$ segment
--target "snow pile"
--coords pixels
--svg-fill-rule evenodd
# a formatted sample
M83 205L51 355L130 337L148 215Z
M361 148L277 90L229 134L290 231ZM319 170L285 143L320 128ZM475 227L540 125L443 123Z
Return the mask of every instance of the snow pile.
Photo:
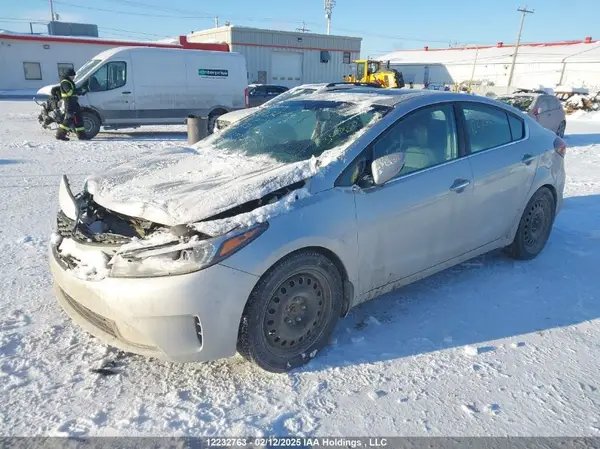
M94 249L87 251L80 249L77 243L69 237L63 240L58 247L58 252L63 256L75 259L77 266L70 271L78 278L83 280L98 281L108 276L110 270L108 268L109 256L99 250Z
M589 121L600 121L600 111L597 111L587 112L583 110L578 110L569 115L569 118L573 119Z

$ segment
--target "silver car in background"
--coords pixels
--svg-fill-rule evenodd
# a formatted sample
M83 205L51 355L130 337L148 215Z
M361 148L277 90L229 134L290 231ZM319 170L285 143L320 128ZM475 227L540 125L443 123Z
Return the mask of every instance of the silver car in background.
M552 131L560 137L564 137L566 126L566 114L560 100L554 96L549 94L537 92L524 92L498 97L497 99L518 109L531 117L544 127Z
M76 322L108 344L131 352L178 362L199 362L232 356L237 352L269 372L284 372L303 365L326 346L339 318L360 303L495 249L503 248L510 257L520 260L534 259L544 248L563 202L565 142L535 121L503 103L488 98L433 91L354 88L334 93L322 92L273 105L190 148L175 150L134 161L87 180L82 193L74 196L65 177L61 182L56 234L52 236L49 257L59 303Z

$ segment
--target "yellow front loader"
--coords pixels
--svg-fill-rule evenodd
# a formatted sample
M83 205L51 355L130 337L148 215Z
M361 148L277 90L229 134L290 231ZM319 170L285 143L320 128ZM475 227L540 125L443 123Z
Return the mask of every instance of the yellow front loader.
M381 61L371 60L357 60L353 61L356 66L355 73L344 77L344 81L348 82L369 83L376 83L385 88L403 88L405 85L402 73L396 70L389 68L389 61L383 69Z

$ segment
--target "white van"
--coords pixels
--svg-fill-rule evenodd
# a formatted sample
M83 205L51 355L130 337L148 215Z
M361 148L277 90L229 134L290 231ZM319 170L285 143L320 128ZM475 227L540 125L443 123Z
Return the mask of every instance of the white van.
M247 107L248 97L247 69L244 57L237 53L197 50L143 47L119 47L102 52L80 68L75 78L75 84L86 89L87 93L79 97L87 138L93 138L100 130L101 126L107 129L127 128L148 125L182 124L189 115L208 117L208 133L212 132L217 118L222 114ZM37 95L50 95L53 86L47 86L39 90Z

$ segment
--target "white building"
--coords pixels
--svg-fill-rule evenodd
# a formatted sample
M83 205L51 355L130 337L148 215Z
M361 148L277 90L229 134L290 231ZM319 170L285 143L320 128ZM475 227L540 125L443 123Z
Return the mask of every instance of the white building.
M144 46L229 51L229 47L224 44L193 44L187 41L185 36L174 39L175 43L108 40L99 38L17 34L4 32L0 32L0 90L26 90L35 89L58 82L60 73L69 68L77 69L94 56L107 49L122 46Z
M495 86L507 86L515 47L500 42L495 46L488 46L440 49L431 49L427 47L421 50L396 51L378 58L383 61L389 61L392 67L403 72L405 81L417 84L455 84L471 80L492 82ZM521 44L518 51L513 78L512 86L518 87L539 86L549 87L562 86L600 88L600 41L595 41L590 36L582 41L557 42L549 43Z
M227 26L198 32L175 39L175 43L161 42L107 40L102 38L17 34L0 31L0 90L30 90L58 82L60 72L69 68L77 69L94 56L107 49L120 46L144 46L215 50L239 52L245 56L248 70L248 81L293 86L305 83L342 81L342 77L351 72L351 61L360 57L361 38L266 30L231 26Z
M242 53L246 58L248 70L248 79L250 83L276 84L291 87L306 83L329 82L343 81L343 76L351 73L351 62L360 57L362 38L308 33L279 31L233 26L222 27L191 33L188 37L189 42L223 42L228 44L233 52Z

